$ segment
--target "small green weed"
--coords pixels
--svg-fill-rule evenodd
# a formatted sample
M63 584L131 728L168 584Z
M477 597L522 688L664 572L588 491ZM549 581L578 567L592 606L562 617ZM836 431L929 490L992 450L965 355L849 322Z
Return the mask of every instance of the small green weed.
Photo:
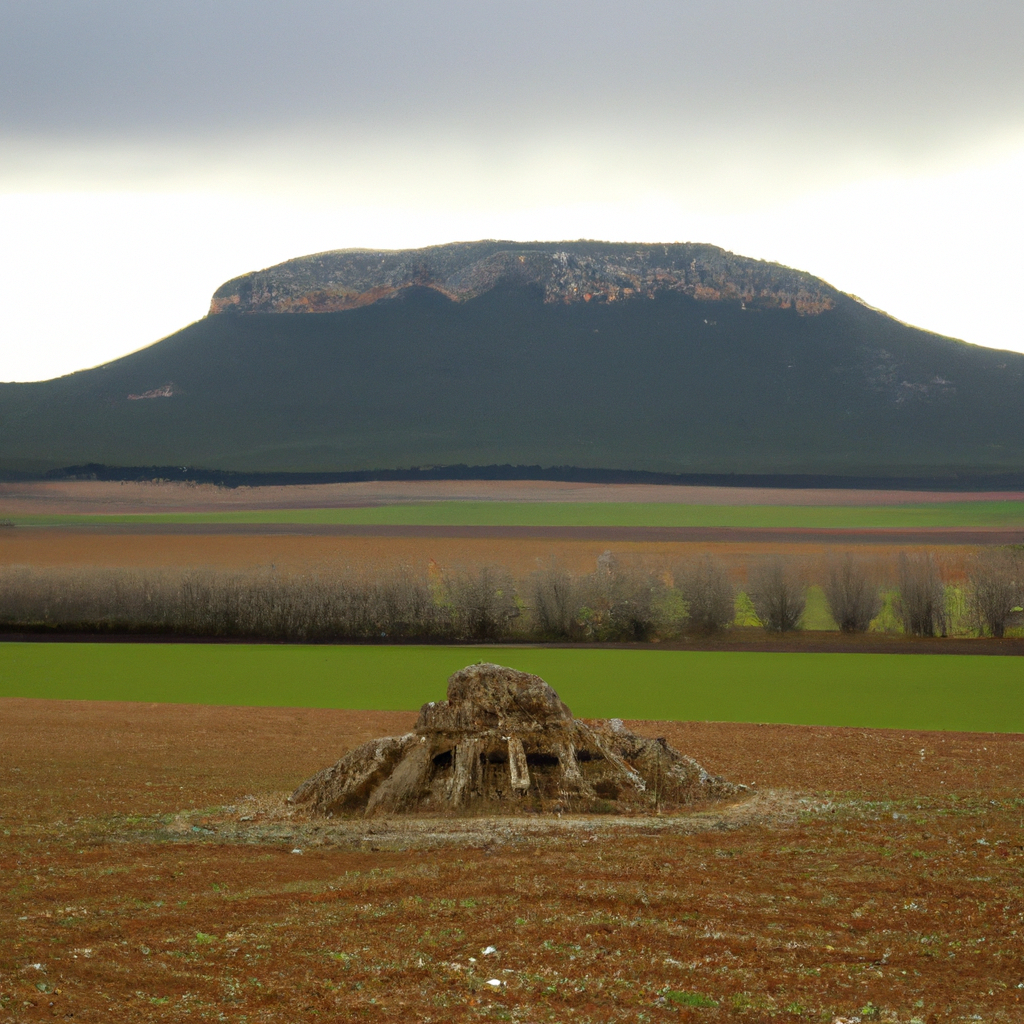
M679 1005L697 1008L717 1008L720 1004L713 999L696 992L669 990L664 993L664 997L667 1001Z

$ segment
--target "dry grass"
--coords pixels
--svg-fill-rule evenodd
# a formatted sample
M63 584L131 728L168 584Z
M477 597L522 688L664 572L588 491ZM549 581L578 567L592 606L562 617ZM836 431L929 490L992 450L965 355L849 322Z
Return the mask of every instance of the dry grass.
M1016 1022L1022 1019L1022 738L679 723L630 723L648 734L660 733L729 778L760 783L762 795L745 807L698 818L535 822L373 823L343 835L283 818L276 795L367 736L403 730L412 715L2 701L0 716L0 1020L164 1021L205 1020L587 1021L863 1020Z

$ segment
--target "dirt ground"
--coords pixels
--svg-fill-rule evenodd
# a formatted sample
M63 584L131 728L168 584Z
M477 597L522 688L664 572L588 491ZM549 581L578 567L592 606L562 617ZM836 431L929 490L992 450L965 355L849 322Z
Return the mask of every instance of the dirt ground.
M290 813L282 797L303 779L364 739L408 730L414 714L0 700L0 1021L328 1020L469 1021L851 1020L1020 1022L1024 1016L1024 737L693 723L628 723L647 735L661 735L713 771L758 788L743 802L662 818L357 820L330 824Z
M534 481L402 481L226 488L211 484L62 481L50 482L0 483L0 516L59 514L106 514L340 507L443 500L597 502L645 502L724 505L888 505L959 501L1024 500L1023 492L955 492L872 490L751 488L626 484L599 484Z
M954 577L962 574L966 559L979 548L974 544L925 544L861 541L853 544L840 537L811 541L773 539L765 541L656 541L501 535L501 530L461 531L462 536L414 535L411 530L385 536L377 526L364 535L329 533L310 534L258 532L190 533L161 532L129 533L107 530L26 528L0 531L0 564L45 567L99 566L113 568L195 568L242 569L271 566L293 572L330 571L333 567L407 564L422 568L432 560L442 566L501 564L523 575L553 560L573 572L592 571L600 554L610 549L618 556L669 563L691 559L708 551L738 572L762 556L776 554L813 563L832 551L855 550L858 556L888 564L902 547L933 550Z

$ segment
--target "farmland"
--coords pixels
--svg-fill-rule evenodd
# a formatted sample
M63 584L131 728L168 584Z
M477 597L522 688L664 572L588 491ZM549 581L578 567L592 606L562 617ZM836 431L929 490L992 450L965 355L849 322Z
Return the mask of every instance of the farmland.
M761 629L731 628L714 651L694 642L616 646L6 642L0 648L0 1022L69 1016L84 1021L367 1019L433 1021L822 1021L851 1017L903 1023L970 1019L1016 1024L1024 1010L1020 842L1024 715L1018 659L938 651L1019 652L1021 640L914 638L876 632L844 640L820 627L773 639ZM670 539L634 534L573 535L595 491L568 485L396 485L254 490L84 483L2 486L0 515L43 524L0 531L0 572L68 583L106 578L114 589L194 572L300 583L392 569L503 565L524 579L544 564L588 574L609 549L624 566L670 567L710 552L742 586L748 566L769 554L804 567L814 580L829 553L846 550L886 571L908 541L869 527L799 536L769 527L762 538ZM326 823L292 811L282 800L299 782L368 738L407 732L419 704L442 697L448 673L479 659L540 673L580 716L619 716L643 735L660 736L727 779L757 786L750 798L673 817L363 820ZM600 532L643 515L723 521L722 506L762 523L811 516L906 516L954 589L987 538L1012 532L1020 500L949 501L889 495L779 495L694 488L683 502L651 500L676 489L603 488ZM387 525L381 515L424 517L424 508L464 523L473 516L564 516L558 535L525 535L515 525ZM329 514L378 516L359 526L320 521ZM820 591L812 591L815 619L823 620Z
M839 1016L901 1023L975 1019L1014 1024L1022 1013L1020 793L1024 785L1021 736L660 722L629 722L646 735L660 735L716 772L759 787L747 801L679 817L315 822L284 810L280 798L301 780L365 738L408 730L412 713L5 699L0 701L0 850L0 1019L110 1021L358 1019L433 1021L832 1021Z
M760 722L849 727L1002 732L1024 732L1024 705L1018 658L962 655L830 654L486 647L215 645L10 643L0 646L0 696L200 704L402 710L442 697L446 676L470 661L494 661L542 675L581 716L643 719Z
M227 571L273 565L283 572L302 573L332 570L342 566L426 565L432 560L441 565L503 564L520 575L554 559L574 571L591 571L598 557L612 545L616 554L629 559L675 562L710 552L737 570L757 557L777 554L785 557L821 559L827 552L850 544L839 537L797 542L786 538L759 541L611 540L607 538L539 537L466 533L456 536L309 534L297 533L181 532L164 531L139 533L110 530L37 528L0 531L0 565L46 567L88 567L174 569L209 567ZM882 537L855 543L856 550L863 558L891 560L894 545ZM946 545L932 545L957 567L977 545Z
M685 505L661 503L508 502L440 501L364 507L156 513L112 515L43 515L14 517L14 522L23 526L227 524L355 525L372 526L533 526L685 528L705 527L783 529L848 530L982 528L1024 528L1024 501L979 501L875 506Z
M954 503L948 495L873 493L825 492L786 492L787 505L762 490L736 488L730 505L720 504L729 488L661 488L678 501L654 500L659 488L636 485L430 485L327 485L305 488L236 489L163 484L117 486L85 482L59 485L4 485L1 494L19 527L0 530L0 582L6 629L192 636L243 636L297 640L399 638L558 640L536 624L537 574L570 573L586 588L609 558L621 567L622 581L646 579L661 597L650 626L628 635L593 618L574 629L573 639L677 641L682 627L670 592L686 568L708 555L727 572L735 589L745 591L749 572L770 557L782 558L810 585L804 630L836 630L819 589L836 557L848 552L890 595L873 631L900 632L890 604L901 552L909 549L934 560L949 591L948 631L963 638L980 632L965 600L964 582L981 551L1024 540L1024 527L1007 526L1024 503L1017 494L1002 502L982 493ZM517 606L514 626L491 632L468 631L445 619L443 594L457 579L493 569L512 578ZM323 611L398 574L406 598L418 586L435 608L414 627L392 621L368 624ZM782 527L614 525L644 521L648 522L853 523L889 522L887 527ZM198 581L226 616L179 614L180 595ZM240 620L227 607L237 600L266 612ZM740 601L734 626L756 626ZM325 500L350 503L324 507Z
M328 484L301 484L228 487L205 483L162 481L108 481L80 479L55 481L0 482L0 508L4 515L24 516L97 514L105 515L165 512L208 512L361 507L406 503L463 502L488 502L586 504L609 503L733 506L887 506L1007 501L1024 502L1024 491L952 491L880 489L800 488L621 483L607 484L538 480L457 480L369 481Z

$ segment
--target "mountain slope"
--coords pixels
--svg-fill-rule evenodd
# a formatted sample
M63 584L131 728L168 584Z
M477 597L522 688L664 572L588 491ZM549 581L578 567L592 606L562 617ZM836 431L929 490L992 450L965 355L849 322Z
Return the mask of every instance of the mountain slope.
M668 472L934 475L1024 471L1024 356L973 346L910 328L804 274L703 246L621 246L598 243L523 244L486 242L399 253L333 253L304 258L229 282L216 292L210 316L135 354L98 368L42 383L0 385L0 470L40 471L73 464L174 465L242 471L336 471L434 465L534 464Z

